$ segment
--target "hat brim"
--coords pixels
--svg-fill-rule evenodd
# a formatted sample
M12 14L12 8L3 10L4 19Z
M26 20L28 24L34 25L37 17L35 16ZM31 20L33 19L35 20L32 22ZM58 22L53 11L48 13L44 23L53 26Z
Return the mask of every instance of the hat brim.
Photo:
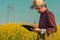
M45 5L47 3L45 2L44 2L40 5Z

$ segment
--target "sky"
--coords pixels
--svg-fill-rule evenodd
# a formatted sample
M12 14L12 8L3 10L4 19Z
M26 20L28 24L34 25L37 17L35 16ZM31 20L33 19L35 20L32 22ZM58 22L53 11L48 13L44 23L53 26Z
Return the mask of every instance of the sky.
M33 0L0 0L0 24L11 23L28 23L33 24L35 21L35 23L39 23L39 18L40 16L36 10L34 10L30 9L30 7L32 4ZM60 0L46 0L47 4L46 2L47 6L47 7L52 13L53 11L54 17L55 15L55 20L57 25L60 25L60 7L59 3L60 5ZM8 8L8 6L9 6L9 7Z

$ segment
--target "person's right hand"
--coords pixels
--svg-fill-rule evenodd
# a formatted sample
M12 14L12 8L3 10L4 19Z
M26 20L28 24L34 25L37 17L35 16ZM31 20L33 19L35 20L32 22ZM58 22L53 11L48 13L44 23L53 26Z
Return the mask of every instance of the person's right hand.
M35 30L34 28L34 31L39 32L42 30L40 28L36 28Z
M42 30L39 28L34 28L36 29L31 29L34 30L36 32L40 32Z

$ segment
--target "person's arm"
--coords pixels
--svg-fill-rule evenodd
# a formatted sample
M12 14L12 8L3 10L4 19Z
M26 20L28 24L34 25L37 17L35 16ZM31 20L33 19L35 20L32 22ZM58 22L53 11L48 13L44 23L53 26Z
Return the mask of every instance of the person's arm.
M37 32L41 32L41 29L39 28L34 28L36 29L32 29Z
M47 19L48 25L53 28L54 28L56 32L57 28L55 21L54 15L51 13L49 13Z

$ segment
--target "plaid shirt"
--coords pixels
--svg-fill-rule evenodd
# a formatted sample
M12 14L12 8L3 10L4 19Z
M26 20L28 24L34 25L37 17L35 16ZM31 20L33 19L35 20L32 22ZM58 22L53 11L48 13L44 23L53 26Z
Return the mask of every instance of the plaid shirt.
M37 26L41 29L53 28L57 28L55 21L54 15L52 14L53 13L48 10L45 10L43 14L42 12L41 14L39 22L39 26Z

